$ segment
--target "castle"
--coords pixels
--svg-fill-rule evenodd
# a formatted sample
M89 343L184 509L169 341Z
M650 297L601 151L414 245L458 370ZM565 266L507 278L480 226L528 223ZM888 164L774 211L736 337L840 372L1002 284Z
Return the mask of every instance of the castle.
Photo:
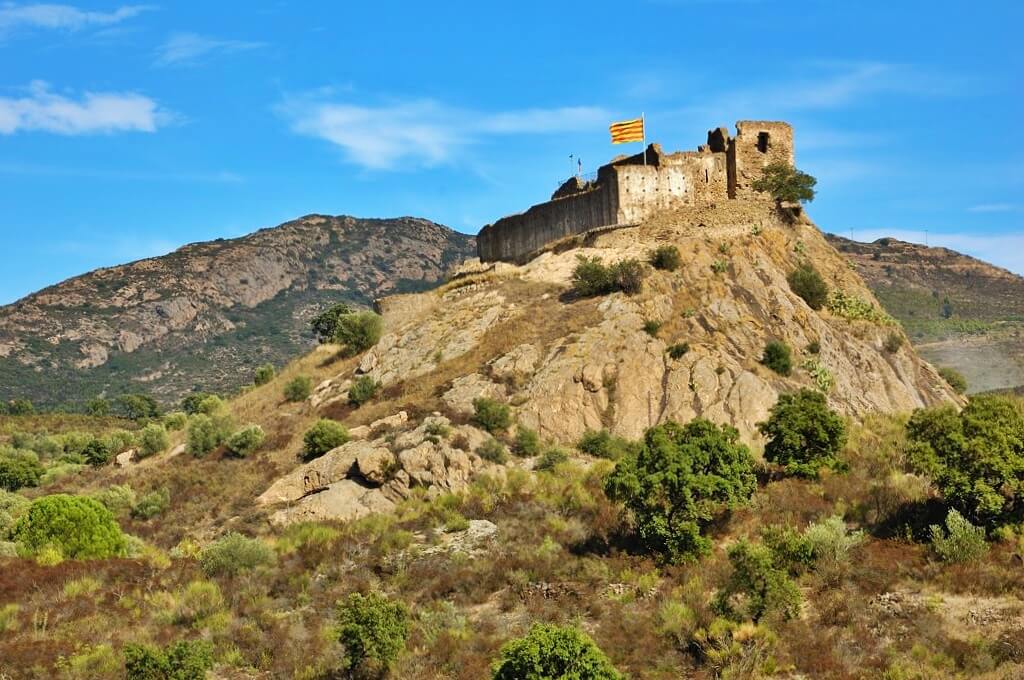
M572 177L556 190L549 201L533 206L523 213L505 217L483 228L476 239L480 261L523 262L548 244L569 236L581 234L596 228L637 224L654 213L680 206L707 205L728 200L751 199L757 194L751 186L767 164L780 161L794 164L793 128L783 121L738 121L734 138L724 126L708 131L707 142L695 151L664 153L659 144L652 144L641 153L616 159L599 168L594 182Z

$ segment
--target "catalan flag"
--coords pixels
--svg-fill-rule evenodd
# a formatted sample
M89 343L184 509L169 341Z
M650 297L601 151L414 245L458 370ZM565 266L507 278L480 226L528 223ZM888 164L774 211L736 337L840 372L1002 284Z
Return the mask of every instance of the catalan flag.
M636 119L613 123L609 128L611 135L611 140L613 144L617 144L633 142L643 142L645 139L644 122L644 117Z

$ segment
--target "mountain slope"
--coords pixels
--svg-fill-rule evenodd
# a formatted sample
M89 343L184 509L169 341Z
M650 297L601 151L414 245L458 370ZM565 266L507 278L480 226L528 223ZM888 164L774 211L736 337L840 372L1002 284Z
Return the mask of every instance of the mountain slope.
M311 215L243 237L188 245L168 255L95 271L47 288L0 309L0 401L24 396L40 404L55 404L132 391L145 391L168 403L194 389L226 391L250 381L253 366L267 361L280 365L311 346L307 319L326 304L341 300L366 305L381 294L426 289L440 280L447 269L475 252L474 239L429 221L415 218L373 219Z
M949 249L929 247L888 238L862 243L829 234L827 239L850 260L889 313L899 319L922 356L937 365L953 367L965 375L971 392L1024 386L1024 277Z

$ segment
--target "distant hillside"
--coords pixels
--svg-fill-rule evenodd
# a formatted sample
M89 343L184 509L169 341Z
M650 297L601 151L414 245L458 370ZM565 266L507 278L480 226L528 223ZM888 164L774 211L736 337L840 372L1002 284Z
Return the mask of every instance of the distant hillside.
M308 319L327 304L341 300L365 305L384 294L422 290L433 286L450 266L475 253L474 239L422 218L365 219L311 215L240 238L188 245L168 255L95 271L47 288L0 309L0 401L22 396L44 405L78 402L103 394L145 391L168 403L195 389L228 391L250 381L253 367L266 361L280 365L311 347Z
M921 354L935 365L954 367L967 377L971 392L1024 386L1024 277L949 249L929 247L888 238L869 243L861 243L833 235L826 235L830 242L853 262L858 271L886 309L901 321Z

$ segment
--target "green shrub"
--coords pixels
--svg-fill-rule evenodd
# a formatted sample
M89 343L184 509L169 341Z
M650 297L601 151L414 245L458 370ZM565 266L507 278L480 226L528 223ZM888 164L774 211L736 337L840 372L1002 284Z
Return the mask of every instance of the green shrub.
M939 525L930 525L932 549L944 562L969 562L980 558L988 552L984 528L974 526L956 510L952 508L947 515L945 522L945 533Z
M688 342L681 343L677 343L670 346L666 350L670 357L675 360L679 359L689 352L690 346Z
M801 602L800 591L784 569L778 567L772 552L768 547L751 543L742 539L728 549L728 557L733 570L728 581L717 593L714 602L714 609L724 616L739 621L748 619L756 622L767 615L787 620L798 616Z
M576 448L585 454L610 460L617 460L630 452L630 443L623 438L614 436L607 430L593 431L588 429L577 443Z
M195 580L188 583L178 594L173 614L175 622L185 624L194 624L210 617L223 610L225 605L224 597L217 583L204 580Z
M739 442L739 432L730 426L718 426L704 419L696 419L682 426L670 421L648 430L638 451L622 458L606 481L605 491L612 500L623 502L633 516L638 537L647 548L671 562L694 558L709 551L710 541L702 535L704 528L721 512L741 506L747 502L755 489L754 461L748 448Z
M146 494L140 498L131 510L131 515L137 519L146 520L151 519L165 512L170 507L170 494L166 487Z
M992 396L975 396L959 414L953 405L919 410L912 415L907 426L911 462L917 471L930 477L948 504L974 523L987 527L994 527L1018 519L1024 511L1024 402L1012 397Z
M284 387L283 392L284 398L289 402L300 402L305 400L312 394L312 380L309 376L303 375L299 375L290 380Z
M237 431L228 438L226 444L226 450L236 457L247 457L259 449L264 443L266 436L262 428L258 425L250 424Z
M350 404L357 407L362 405L375 396L381 386L379 382L375 381L372 377L363 375L356 379L348 390L348 400Z
M883 344L885 351L892 354L898 352L902 347L904 343L904 336L900 333L896 331L892 331L887 336Z
M766 343L761 361L762 364L782 376L789 376L792 372L792 360L791 351L788 345L784 342L777 340L773 340Z
M56 494L35 499L15 528L15 538L27 553L33 555L47 548L57 549L63 557L71 559L104 558L125 555L127 546L125 538L110 511L93 498Z
M821 393L826 395L833 389L835 382L835 378L828 368L820 359L814 358L810 358L801 363L801 368L808 372L816 387Z
M638 293L642 290L643 280L645 274L643 266L637 259L627 259L618 262L612 265L612 271L614 284L617 289L629 295L634 295Z
M541 447L540 437L536 431L522 425L518 425L515 439L513 447L513 451L517 456L524 457L531 457L540 453Z
M304 434L304 446L303 455L306 460L311 460L320 457L335 448L344 444L349 441L349 435L347 429L338 422L327 419L321 419Z
M651 320L646 320L643 325L643 329L645 333L652 337L657 337L658 332L662 326L662 322Z
M82 453L87 463L95 467L99 467L108 463L113 456L113 452L108 441L101 437L94 437L86 446Z
M828 300L828 287L824 280L815 268L809 263L804 263L788 275L787 280L792 291L806 302L811 309L816 310L822 309Z
M835 290L829 295L827 303L829 311L838 316L851 320L862 320L884 326L893 326L897 324L896 320L883 310L868 301L854 295L849 295L840 290Z
M768 420L758 424L758 429L769 440L765 448L765 460L783 466L789 474L807 477L816 477L823 466L835 469L842 468L837 455L846 442L846 426L844 420L829 408L824 395L812 390L802 389L795 393L782 394L770 411Z
M484 429L492 434L506 430L512 423L509 406L488 397L480 397L473 400L474 414L473 421Z
M716 274L722 274L728 271L729 266L727 261L722 259L716 259L711 266L712 271Z
M383 320L381 316L373 312L363 311L340 316L335 330L334 341L345 346L346 352L350 354L357 354L374 346L379 340L383 331Z
M504 445L496 439L492 437L477 448L477 453L482 459L499 464L505 464L508 460L508 454Z
M145 458L162 452L167 449L170 443L169 437L167 431L164 426L156 423L151 423L142 428L139 434L139 443L137 454L138 458Z
M797 169L786 161L777 161L769 164L765 167L762 176L756 179L751 185L754 190L768 193L779 202L806 202L813 201L815 194L816 179L812 176Z
M569 453L561 447L555 446L549 446L543 452L535 465L534 469L540 471L549 471L569 460Z
M534 624L526 636L509 641L501 648L500 656L492 665L492 680L622 680L623 676L612 665L607 657L587 634L575 626L560 626L548 624Z
M339 319L354 312L347 304L339 303L334 305L315 317L311 321L311 327L321 343L331 342L336 335Z
M34 452L7 448L0 448L0 488L9 491L15 491L24 487L34 487L39 485L45 469Z
M116 455L136 446L137 442L137 437L135 433L122 429L115 429L106 434L105 440L112 453Z
M210 416L204 413L199 413L189 418L186 436L186 451L193 456L200 457L209 453L225 442L231 431L232 425L230 417L225 415Z
M159 406L153 397L143 394L128 394L119 396L115 401L115 412L122 417L132 420L139 420L147 418L154 418L160 416L160 411Z
M820 353L821 349L820 343L817 339L809 343L806 349L809 354L816 355Z
M212 644L204 640L180 640L163 649L146 645L126 644L124 649L126 680L205 680L207 673L214 665Z
M136 503L136 493L129 484L113 485L100 492L91 495L116 516L128 513L133 508Z
M181 411L177 411L165 415L163 419L163 423L167 431L179 431L185 428L188 418L187 414Z
M610 266L604 265L598 257L589 258L579 255L572 276L572 288L577 295L584 296L602 295L617 291L622 291L628 294L635 294L641 290L644 273L643 266L638 260L632 259L623 260Z
M84 409L86 414L96 417L104 417L110 415L111 411L110 401L102 397L96 397L86 401Z
M257 386L265 385L272 381L276 374L274 366L268 363L259 366L255 369L253 383Z
M0 404L2 413L13 416L24 416L31 415L35 413L34 405L27 399L20 398L11 400L5 404Z
M938 368L939 376L958 394L962 394L966 393L968 387L968 383L963 375L955 369L948 367Z
M681 254L677 247L673 245L661 246L654 250L650 258L651 265L660 270L674 271L680 267L682 263Z
M206 576L234 576L244 571L249 571L261 566L272 564L275 558L274 550L261 540L247 537L237 532L230 532L203 548L200 554L199 564Z
M182 410L188 415L194 415L203 412L202 405L212 396L217 396L212 394L203 392L196 392L186 396L181 402Z
M337 605L339 640L344 648L344 665L346 669L371 675L384 675L402 652L409 634L409 613L404 603L391 600L384 595L373 593L365 596L358 593L352 593Z
M0 490L0 541L7 541L12 536L18 520L26 513L31 503L27 498L18 494L12 492Z
M222 398L216 395L205 395L195 406L196 413L208 415L212 417L227 411L227 404Z

